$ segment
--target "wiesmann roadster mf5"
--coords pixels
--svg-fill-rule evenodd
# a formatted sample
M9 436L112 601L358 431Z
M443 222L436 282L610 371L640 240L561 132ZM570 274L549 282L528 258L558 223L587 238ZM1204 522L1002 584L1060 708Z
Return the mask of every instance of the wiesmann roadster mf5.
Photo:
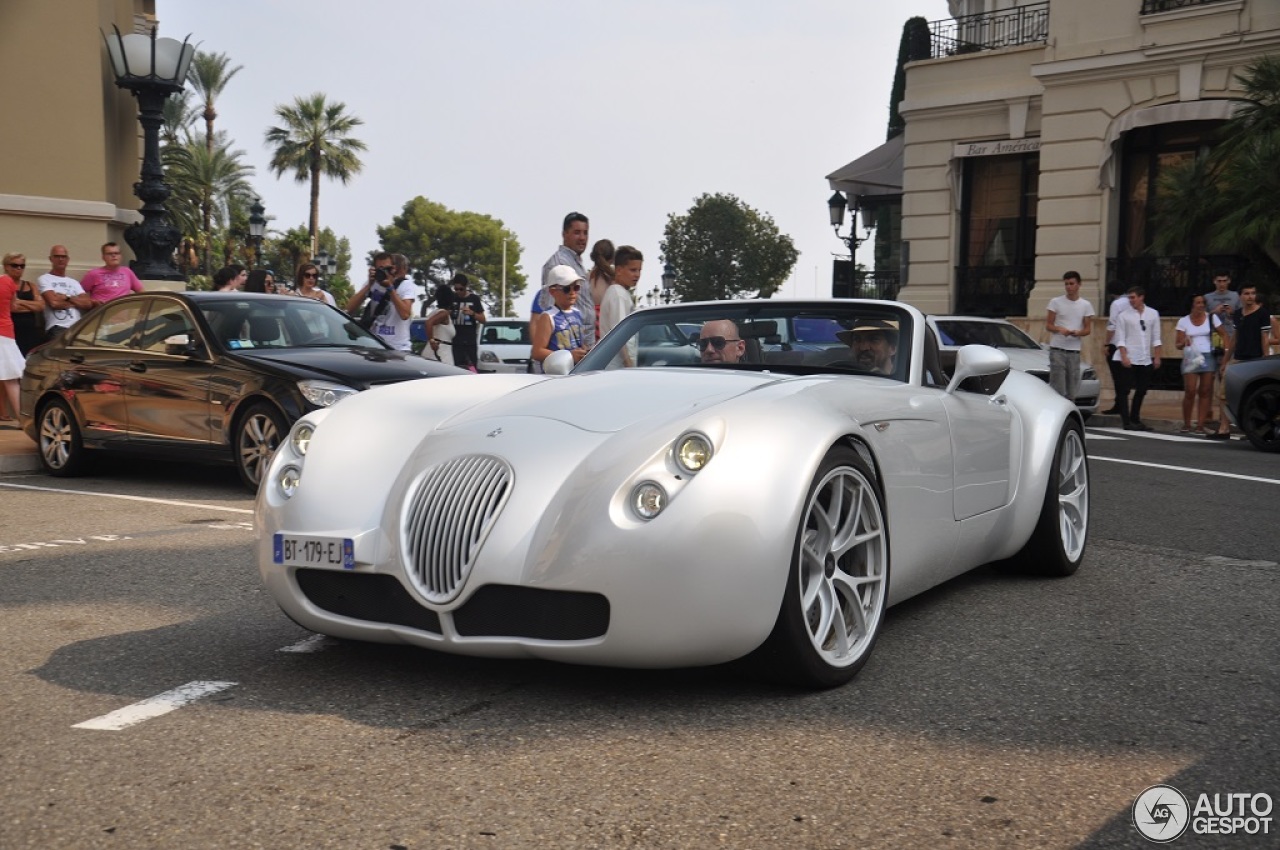
M348 639L410 644L452 653L638 667L699 666L740 659L771 676L818 688L846 683L866 661L884 625L887 607L989 561L1043 576L1070 576L1084 557L1089 519L1089 476L1081 416L1038 379L1010 369L1007 355L987 346L963 346L945 372L932 334L918 310L892 301L760 301L701 303L640 310L619 324L575 368L567 350L547 357L544 374L439 379L373 389L301 417L273 459L257 501L258 559L265 585L287 615L307 629ZM630 343L637 366L614 368L614 354Z

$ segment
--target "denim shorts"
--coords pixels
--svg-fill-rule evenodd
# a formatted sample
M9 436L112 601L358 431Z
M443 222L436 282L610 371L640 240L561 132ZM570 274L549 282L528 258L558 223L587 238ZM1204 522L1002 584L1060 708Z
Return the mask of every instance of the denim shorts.
M1191 361L1187 353L1189 349L1184 351L1181 370L1182 374L1192 374L1215 373L1217 370L1216 360L1212 352L1203 352L1204 362L1199 368L1190 368Z

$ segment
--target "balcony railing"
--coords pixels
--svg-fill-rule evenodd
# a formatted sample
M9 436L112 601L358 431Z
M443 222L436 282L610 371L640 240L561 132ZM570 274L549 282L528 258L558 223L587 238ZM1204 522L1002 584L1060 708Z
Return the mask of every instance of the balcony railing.
M1040 2L998 11L964 16L930 23L931 41L931 57L935 58L1047 41L1049 20L1049 2Z
M1206 293L1213 288L1212 279L1216 270L1226 270L1238 286L1244 281L1249 265L1247 258L1232 255L1194 257L1182 256L1139 257L1123 259L1107 258L1107 280L1116 282L1124 289L1139 284L1145 289L1145 303L1154 308L1163 316L1179 317L1188 313L1190 296L1194 293Z
M1211 4L1226 1L1224 0L1143 0L1141 11L1142 15L1160 13L1185 8Z
M1028 296L1035 283L1034 265L1028 264L1010 266L958 267L956 271L956 287L955 314L994 317L1026 317Z

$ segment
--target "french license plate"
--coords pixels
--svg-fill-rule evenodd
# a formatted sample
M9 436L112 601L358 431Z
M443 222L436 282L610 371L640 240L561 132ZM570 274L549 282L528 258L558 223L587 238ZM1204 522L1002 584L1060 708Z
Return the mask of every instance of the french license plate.
M273 534L273 561L277 564L292 566L340 567L344 569L354 569L355 565L353 540L349 538L337 538L282 534Z

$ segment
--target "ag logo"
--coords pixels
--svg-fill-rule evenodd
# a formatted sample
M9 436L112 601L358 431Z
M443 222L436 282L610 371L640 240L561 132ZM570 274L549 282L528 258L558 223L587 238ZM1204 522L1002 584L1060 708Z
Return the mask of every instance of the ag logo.
M1141 792L1132 805L1132 820L1138 831L1146 838L1157 843L1168 843L1180 837L1188 828L1190 811L1187 800L1181 792L1169 785L1154 785Z

